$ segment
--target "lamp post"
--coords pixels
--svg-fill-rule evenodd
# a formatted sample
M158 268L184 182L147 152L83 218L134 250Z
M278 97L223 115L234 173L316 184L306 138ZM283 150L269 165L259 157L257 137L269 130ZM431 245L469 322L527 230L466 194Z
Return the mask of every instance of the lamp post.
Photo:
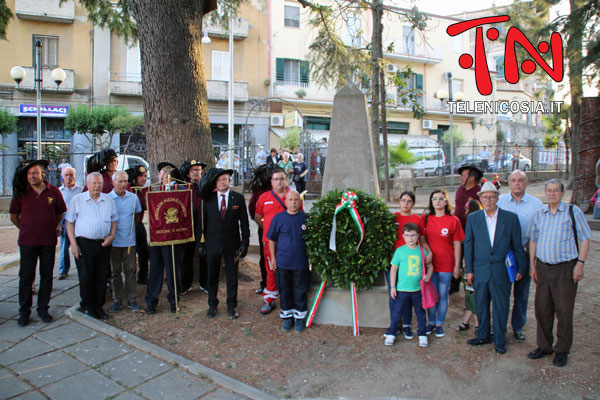
M35 75L34 82L36 93L36 107L37 151L37 159L42 159L42 143L41 138L42 134L41 129L41 95L43 79L41 66L42 52L42 45L41 40L35 40ZM10 72L11 77L18 85L25 79L26 75L25 69L19 66L14 66ZM66 78L66 74L64 70L60 68L56 68L51 73L51 77L57 85L57 89Z
M232 10L230 10L229 27L229 75L228 98L228 137L229 157L230 169L235 171L234 144L234 108L233 87L234 83L233 78L233 23L234 19Z
M449 102L454 100L461 101L465 98L463 92L457 92L455 98L453 96L453 81L452 72L447 72L448 84L448 89L447 93L444 89L437 90L435 98L436 97L442 101L442 105L445 98ZM452 107L448 104L449 113L450 133L450 167L451 187L451 191L455 190L454 189L454 159L453 136L453 118Z

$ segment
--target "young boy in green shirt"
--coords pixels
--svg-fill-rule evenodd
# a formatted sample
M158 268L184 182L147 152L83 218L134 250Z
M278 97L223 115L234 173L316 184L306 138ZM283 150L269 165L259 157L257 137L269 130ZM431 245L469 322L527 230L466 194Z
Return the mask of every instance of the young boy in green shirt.
M420 284L421 277L426 283L430 280L433 270L431 263L427 264L427 269L426 274L423 278L421 249L418 245L419 233L419 229L417 225L413 223L408 223L403 226L403 236L406 244L398 248L395 252L391 262L390 277L390 296L395 300L390 315L391 322L390 326L384 335L385 339L384 344L391 347L394 344L397 327L402 317L402 310L406 302L412 303L417 317L418 325L417 333L420 347L428 347L428 341L425 333L426 325L426 317L425 312L422 306L422 298ZM425 256L427 255L427 251L423 249Z

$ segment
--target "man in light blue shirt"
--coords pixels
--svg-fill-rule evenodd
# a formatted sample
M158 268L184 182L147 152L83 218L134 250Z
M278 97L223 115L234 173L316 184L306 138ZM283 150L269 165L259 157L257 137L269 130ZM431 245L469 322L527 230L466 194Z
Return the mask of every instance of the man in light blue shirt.
M481 156L482 162L482 171L485 172L487 171L489 163L490 153L487 149L487 145L483 144L483 148L479 153L480 158Z
M106 295L106 287L109 276L111 246L115 236L118 216L115 204L108 194L102 193L103 181L102 175L96 171L87 175L86 184L88 191L77 195L72 198L65 218L67 222L66 226L72 252L77 263L80 286L81 307L85 315L105 321L109 317L102 309Z
M82 193L83 188L75 183L76 170L69 165L62 168L61 174L64 184L59 189L63 197L63 199L68 208L70 200L76 195ZM66 278L70 269L70 258L69 249L70 245L66 230L66 222L64 217L61 223L62 230L60 236L60 253L59 274L58 279L62 280Z
M509 175L509 184L510 192L499 197L498 206L500 208L517 214L520 223L522 236L522 243L526 250L529 242L528 229L530 219L543 207L542 201L537 198L530 195L525 192L527 186L529 182L525 173L520 170L516 170ZM514 289L513 294L514 298L511 323L516 340L525 340L523 329L526 323L528 302L531 279L529 275L529 257L527 253L527 260L526 273L521 280L514 282Z
M576 206L563 203L564 185L556 179L550 179L545 186L545 194L549 204L535 214L529 225L530 275L536 285L535 302L535 313L537 321L537 348L527 355L531 359L537 359L555 352L553 364L561 368L567 364L567 357L573 341L573 313L578 283L584 276L583 268L589 252L590 240L593 236L582 211ZM557 340L555 346L553 334L555 318L558 322L556 332Z
M124 297L126 297L128 307L135 312L142 312L141 308L136 301L136 264L135 260L136 248L135 224L141 222L142 214L142 208L137 196L126 190L128 183L128 174L123 171L117 171L113 177L114 188L109 194L116 206L118 217L116 235L112 245L111 256L112 271L111 279L114 301L108 311L115 312L122 307ZM123 286L123 277L124 275L125 286Z

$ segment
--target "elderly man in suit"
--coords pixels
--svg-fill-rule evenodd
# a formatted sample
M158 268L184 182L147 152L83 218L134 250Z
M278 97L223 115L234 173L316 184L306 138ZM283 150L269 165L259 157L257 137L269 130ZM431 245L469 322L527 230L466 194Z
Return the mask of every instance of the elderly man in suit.
M517 215L511 212L500 209L497 206L499 192L492 183L486 182L478 194L484 209L469 215L465 230L465 240L464 244L466 268L466 278L469 285L474 285L479 327L476 337L467 341L468 344L476 346L491 343L490 318L490 300L493 304L493 326L495 350L499 354L506 353L505 334L507 327L511 289L512 285L505 263L506 256L512 249L519 269L515 279L519 281L526 272L526 261L524 249L522 243L520 223Z
M232 170L217 169L209 169L208 176L211 187L216 187L216 191L203 198L200 226L205 242L200 241L198 252L206 254L208 269L208 276L207 283L209 308L207 315L210 319L217 314L218 301L217 296L221 260L222 256L224 260L227 288L227 305L229 317L234 320L238 318L237 308L238 264L239 259L246 256L249 244L249 221L244 196L230 190Z

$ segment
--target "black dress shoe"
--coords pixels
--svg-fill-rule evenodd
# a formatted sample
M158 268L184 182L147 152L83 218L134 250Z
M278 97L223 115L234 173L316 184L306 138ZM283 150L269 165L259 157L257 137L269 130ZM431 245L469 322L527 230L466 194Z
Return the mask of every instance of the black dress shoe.
M520 341L524 341L526 338L523 332L521 331L514 331L514 335L515 339Z
M538 359L544 356L552 354L551 350L550 352L544 350L540 348L538 348L533 351L529 353L527 357L530 359Z
M257 289L255 291L256 294L262 294L265 288L261 286L262 287L260 287Z
M29 322L29 315L27 314L20 314L19 318L17 322L19 326L26 327Z
M96 316L97 314L97 319L102 320L107 320L109 317L109 315L105 313L102 309L103 308L99 308L95 310Z
M496 353L501 354L505 354L507 350L506 347L506 345L495 345L495 349Z
M84 311L83 309L83 314L84 314L90 317L95 318L97 319L98 317L96 313L93 310L89 309L85 309Z
M556 353L555 358L554 356L553 364L558 367L562 367L566 365L567 363L567 353Z
M145 312L146 314L151 315L156 313L156 308L151 307L147 307L146 311Z
M137 281L137 283L143 285L147 285L148 281L147 278L138 278Z
M478 346L492 343L492 340L488 338L489 339L483 339L474 338L467 340L467 342L469 345Z
M177 312L177 308L175 304L170 304L170 311L171 313L175 313Z
M234 320L238 318L239 316L235 308L233 308L228 311L229 317L230 319Z
M45 312L38 313L39 316L41 320L45 323L50 323L53 319L53 318L47 311Z
M216 316L217 312L217 308L215 307L210 307L207 313L207 317L212 318Z

